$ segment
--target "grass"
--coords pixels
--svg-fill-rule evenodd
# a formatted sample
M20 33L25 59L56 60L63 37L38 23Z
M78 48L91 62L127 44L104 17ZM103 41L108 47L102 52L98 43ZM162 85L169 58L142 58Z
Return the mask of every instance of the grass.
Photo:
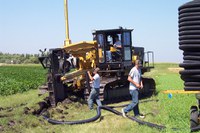
M143 99L140 101L149 100L153 100L153 101L140 104L140 111L146 115L145 121L155 123L160 125L164 125L168 128L164 130L160 130L146 126L139 125L135 122L128 119L122 118L122 116L118 116L110 112L102 110L102 114L101 118L96 121L92 123L83 124L79 125L51 125L45 121L40 117L33 116L30 112L24 115L24 111L25 107L31 108L36 108L37 103L42 100L46 96L38 97L37 90L31 90L27 92L21 94L17 94L9 96L0 96L0 106L5 110L0 110L0 132L12 133L17 132L41 133L45 132L50 133L54 132L57 133L99 133L114 133L118 132L127 133L133 132L134 133L153 133L166 133L164 132L171 133L177 132L184 133L190 132L189 126L189 122L190 106L197 104L194 94L173 94L171 99L167 94L162 94L162 90L177 89L183 90L183 82L180 77L177 71L172 71L167 68L177 68L178 64L162 63L160 64L155 64L155 68L150 73L146 73L144 76L153 77L156 82L157 95L147 99ZM51 109L51 116L58 119L63 120L79 120L93 117L96 113L96 110L90 111L88 109L87 104L81 104L78 102L73 103L65 104L65 106L58 105L56 109ZM129 103L131 101L127 101L119 103L112 105L121 105ZM179 130L175 131L172 130L173 127L181 128ZM64 110L63 113L58 113L59 109ZM118 111L121 111L121 108L117 108ZM133 115L132 111L128 115ZM9 107L13 107L12 111ZM15 124L12 125L13 120Z

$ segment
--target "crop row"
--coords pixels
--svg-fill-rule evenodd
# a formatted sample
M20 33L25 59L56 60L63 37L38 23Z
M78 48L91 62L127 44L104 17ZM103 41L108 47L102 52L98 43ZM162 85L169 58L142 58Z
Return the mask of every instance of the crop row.
M37 89L41 84L45 83L45 79L46 71L40 66L33 65L27 66L20 65L18 66L15 65L11 66L0 66L0 95L9 95L21 92L23 92L27 91L31 89Z

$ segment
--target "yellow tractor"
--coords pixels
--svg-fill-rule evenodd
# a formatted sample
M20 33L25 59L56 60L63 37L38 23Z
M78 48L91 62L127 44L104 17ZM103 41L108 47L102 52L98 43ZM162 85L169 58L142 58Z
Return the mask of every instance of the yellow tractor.
M71 94L74 94L87 100L90 90L90 82L86 71L93 71L94 68L99 67L100 69L101 82L100 89L100 98L104 103L108 102L122 100L130 98L128 88L129 84L127 80L128 74L130 70L134 65L134 60L139 59L142 65L142 73L150 71L150 69L154 68L153 52L144 52L144 48L140 47L136 47L132 45L132 34L133 29L125 29L121 27L115 29L97 30L93 31L93 41L84 41L77 43L71 43L69 36L67 2L67 0L65 0L66 31L66 38L63 48L50 49L47 55L42 55L39 59L44 68L48 68L47 85L42 87L42 88L47 90L49 94L49 100L52 106L56 106L57 103L63 100ZM140 96L151 96L155 91L155 83L153 79L149 78L143 78L144 85L144 89L140 91ZM116 42L116 36L121 42L121 48L119 49L114 46Z

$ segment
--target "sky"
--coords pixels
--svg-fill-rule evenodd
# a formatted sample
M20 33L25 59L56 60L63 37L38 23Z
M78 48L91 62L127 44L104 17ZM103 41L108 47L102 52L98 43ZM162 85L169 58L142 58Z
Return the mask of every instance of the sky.
M92 31L95 29L112 29L120 27L134 29L132 33L132 40L133 46L145 47L145 51L154 51L154 58L155 62L168 62L181 63L183 58L182 51L178 49L178 7L192 0L68 0L69 24L70 39L75 43L81 41L92 41ZM16 53L23 54L27 53L34 54L38 54L40 49L49 48L47 49L61 47L64 45L65 35L64 1L65 0L0 0L0 52L7 53Z

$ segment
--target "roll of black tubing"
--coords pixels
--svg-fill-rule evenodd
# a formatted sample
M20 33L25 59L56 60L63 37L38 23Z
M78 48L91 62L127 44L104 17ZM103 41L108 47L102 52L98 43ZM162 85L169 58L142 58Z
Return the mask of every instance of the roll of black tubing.
M192 79L196 79L200 81L200 75L192 75L194 74L190 75L183 75L182 73L181 78L183 79L187 79L188 78Z
M194 50L198 52L200 47L200 45L198 44L181 44L183 45L179 45L179 48L183 50L187 50L186 51L191 49L193 51Z
M190 70L183 70L179 72L180 74L185 75L190 75L193 74L191 75L196 74L200 74L200 69L192 69Z
M200 6L200 4L198 0L190 2L189 2L184 5L183 5L178 8L179 14L179 15L183 13L193 12L193 10L195 10L199 8ZM192 12L191 10L192 7ZM198 1L198 2L197 3L197 1ZM196 3L195 4L195 2L196 2ZM188 12L188 10L189 10L189 11Z
M185 77L183 78L181 77L182 80L184 80L184 82L199 82L200 79L198 79L186 78Z
M183 22L192 21L196 21L200 20L200 16L185 16L187 17L182 17L179 19L179 23ZM200 10L199 9L199 11L200 11Z
M189 55L190 56L200 56L200 52L192 52L184 51L183 54L185 56Z
M196 21L193 21L189 22L191 21L185 22L178 23L180 24L178 25L180 29L180 27L181 27L195 25L199 25L200 24L200 20Z
M188 45L193 44L198 44L199 46L200 42L200 39L194 39L192 40L181 40L179 41L179 45L188 44Z
M199 63L199 60L184 60L183 63Z
M182 58L185 60L192 60L197 61L195 60L200 61L200 56L194 56L186 55Z
M183 17L196 16L200 16L200 12L185 12L187 13L183 13L179 15L179 19L183 18Z
M179 40L186 40L199 39L200 37L200 35L184 35L182 36L181 37L180 35Z
M186 86L183 88L187 91L199 91L200 90L200 86Z
M181 78L185 79L186 78L196 79L200 79L200 75L198 74L181 74Z
M194 0L192 1L187 3L179 7L178 12L179 10L179 49L183 50L184 60L179 66L184 68L185 70L180 72L182 78L185 86L184 89L189 91L194 90L200 90L200 80L198 76L195 76L199 74L200 65L199 65L198 61L200 61L200 42L199 44L200 36L200 28L199 30L200 24L200 0ZM196 131L200 130L200 126L198 126L194 128L191 128L191 131ZM193 69L195 70L190 70Z
M183 31L179 32L179 36L188 35L199 35L200 33L200 31L198 30L189 30L187 31Z
M185 82L184 85L187 86L200 86L200 82Z
M200 7L197 6L200 6L200 4L199 4L197 5L195 6L197 7L191 7L183 8L179 10L179 15L185 13L192 12L196 12L200 11Z
M196 21L200 20L199 16L200 14L199 12L195 12L191 13L184 13L179 16L179 23L189 21ZM192 16L191 17L191 15L192 15Z
M189 67L194 68L198 68L196 69L200 68L200 63L189 63L191 64L185 63L180 63L179 66L185 68L191 68Z
M179 32L183 31L192 30L200 30L200 27L197 25L192 26L194 25L190 26L184 26L179 28Z

